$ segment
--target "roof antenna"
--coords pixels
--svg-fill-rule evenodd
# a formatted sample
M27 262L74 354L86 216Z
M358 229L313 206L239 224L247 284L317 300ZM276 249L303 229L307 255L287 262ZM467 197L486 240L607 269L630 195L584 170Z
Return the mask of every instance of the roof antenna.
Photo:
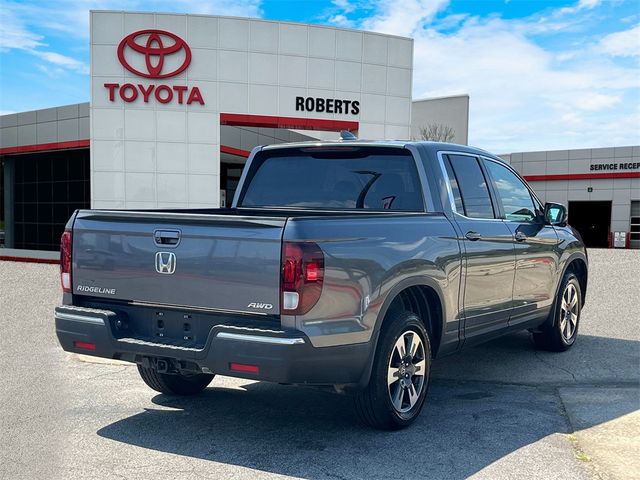
M357 140L357 138L354 134L347 130L341 130L340 135L340 140L343 141L350 141Z

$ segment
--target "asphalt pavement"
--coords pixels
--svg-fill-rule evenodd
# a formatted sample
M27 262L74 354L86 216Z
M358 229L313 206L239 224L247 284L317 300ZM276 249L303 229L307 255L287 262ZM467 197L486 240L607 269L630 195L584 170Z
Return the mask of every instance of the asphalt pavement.
M640 478L640 338L638 317L640 309L640 251L590 250L590 283L577 342L570 351L560 354L535 351L527 333L514 334L436 361L425 411L412 428L398 432L377 432L357 423L350 398L319 390L217 377L201 396L186 398L160 395L143 385L134 366L89 359L63 352L56 342L52 310L61 300L57 266L0 261L0 364L4 381L0 393L0 479L67 479L72 478L121 479L232 479L277 478L337 479L457 479L461 478L504 479L617 479Z

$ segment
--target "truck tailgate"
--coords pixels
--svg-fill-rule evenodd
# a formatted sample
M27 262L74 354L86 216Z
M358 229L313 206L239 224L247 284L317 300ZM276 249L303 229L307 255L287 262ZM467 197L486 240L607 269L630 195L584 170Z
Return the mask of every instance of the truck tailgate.
M286 218L186 213L115 211L93 211L79 211L73 226L72 282L74 294L128 301L259 314L279 314L281 243Z

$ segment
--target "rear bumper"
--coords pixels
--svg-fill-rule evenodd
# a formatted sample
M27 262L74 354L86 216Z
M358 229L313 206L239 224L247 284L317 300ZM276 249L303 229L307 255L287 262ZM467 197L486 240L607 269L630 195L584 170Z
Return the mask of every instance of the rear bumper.
M149 359L164 359L187 363L201 371L230 376L282 383L324 385L364 385L371 351L369 343L329 347L314 347L302 332L290 332L221 325L212 328L204 348L191 348L173 344L155 342L148 339L118 338L113 334L112 326L118 317L113 311L71 306L62 306L55 309L56 334L62 347L65 351L144 364ZM231 370L231 364L258 366L257 372Z

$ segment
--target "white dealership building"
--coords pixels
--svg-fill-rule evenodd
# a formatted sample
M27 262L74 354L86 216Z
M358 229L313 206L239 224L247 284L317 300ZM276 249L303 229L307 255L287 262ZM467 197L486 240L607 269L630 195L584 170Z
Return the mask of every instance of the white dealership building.
M99 208L213 207L219 204L221 151L225 153L223 126L320 131L358 130L359 135L370 138L407 138L410 129L413 44L411 39L317 26L251 19L187 15L115 12L91 12L91 144L92 206ZM245 151L262 142L240 139L239 148Z
M229 205L249 150L258 145L312 139L337 138L342 129L370 139L407 138L411 135L412 101L413 39L369 32L295 23L243 18L172 14L95 11L90 13L90 102L2 116L0 122L2 167L4 243L6 247L55 250L66 218L76 208L194 208ZM467 142L468 96L449 100L461 113L455 123L457 141ZM416 112L431 108L428 101L419 103Z
M449 126L457 143L468 142L469 96L412 101L413 39L324 26L243 18L112 11L90 12L90 102L0 116L0 203L0 232L0 244L13 249L57 250L60 233L70 213L77 208L197 208L229 205L247 155L257 145L309 139L337 138L339 130L349 130L367 139L406 139L418 136L420 128L431 124ZM544 165L536 157L534 173L520 167L527 154L513 154L510 161L526 175L546 175L551 161L545 154ZM622 222L623 207L614 209L615 228L630 231L629 223ZM626 208L630 212L636 178L628 177ZM610 201L622 198L613 182ZM631 148L628 162L637 162L638 150ZM538 186L547 194L549 181L539 180ZM571 169L571 153L567 153L567 175Z

